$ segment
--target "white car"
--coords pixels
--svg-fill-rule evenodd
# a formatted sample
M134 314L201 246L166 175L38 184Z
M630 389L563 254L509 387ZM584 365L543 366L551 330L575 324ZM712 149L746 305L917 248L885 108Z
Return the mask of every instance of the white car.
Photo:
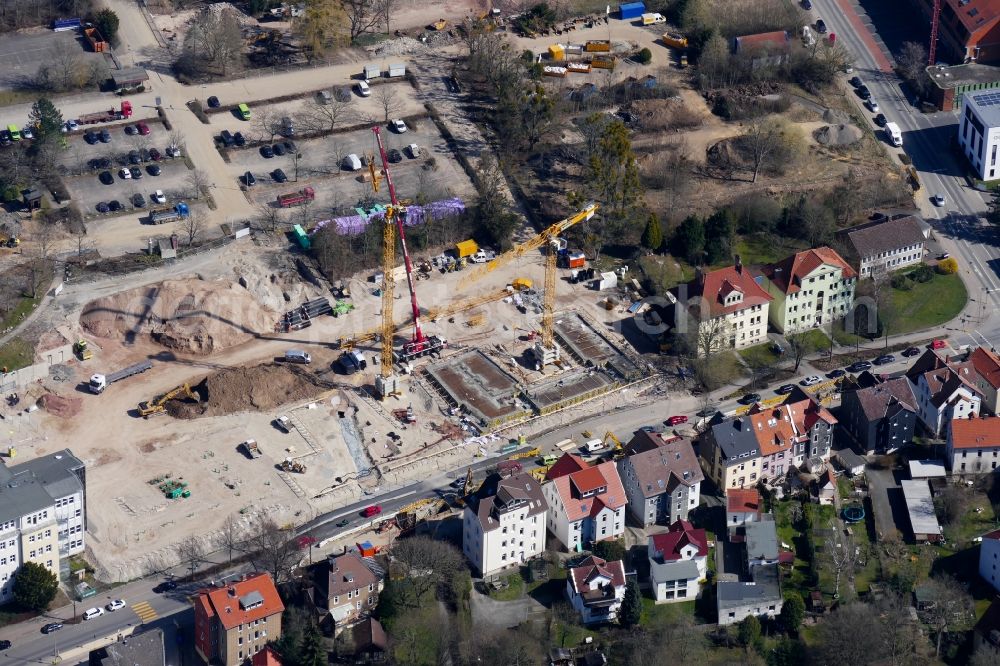
M420 155L420 149L418 144L413 143L408 145L408 150L410 154L411 158L418 158Z
M78 128L78 124L76 120L70 120L66 121L65 125L68 131L76 131Z
M945 195L941 194L934 194L930 199L933 204L937 206L944 206L946 203L946 199Z
M393 130L398 133L404 133L407 131L407 127L404 121L400 119L397 119L390 121L390 125Z
M361 81L356 84L356 89L359 96L363 97L367 97L371 95L370 87L366 81Z
M881 110L878 104L873 98L868 98L870 99L865 100L865 104L869 110L873 113L877 113Z
M814 375L805 378L801 383L804 386L812 386L820 383L823 381L821 377Z
M105 609L110 612L113 612L120 609L124 608L126 604L123 599L115 599L105 606Z
M33 139L34 137L33 132L31 128L26 126L21 129L21 135L23 139Z
M95 607L87 610L83 615L83 620L88 620L96 618L104 614L104 610L99 607Z
M118 174L120 178L125 179L131 179L132 177L130 170L126 168L121 168Z
M153 202L161 204L165 203L166 199L164 194L162 190L156 190L152 195Z

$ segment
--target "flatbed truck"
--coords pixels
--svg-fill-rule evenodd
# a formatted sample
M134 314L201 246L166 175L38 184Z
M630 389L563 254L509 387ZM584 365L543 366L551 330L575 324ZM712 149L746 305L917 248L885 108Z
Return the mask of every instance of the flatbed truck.
M152 368L152 364L150 360L145 360L107 375L101 374L95 374L91 376L89 383L89 389L92 394L101 394L109 385L135 375L142 373Z

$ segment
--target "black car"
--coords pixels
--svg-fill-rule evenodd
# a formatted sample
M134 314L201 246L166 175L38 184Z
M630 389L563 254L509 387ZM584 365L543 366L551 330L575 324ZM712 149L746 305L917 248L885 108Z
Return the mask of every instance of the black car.
M888 122L885 116L881 112L874 117L875 124L883 128Z
M139 131L138 127L134 125L127 125L123 128L126 135L138 135Z
M399 150L395 149L390 149L388 152L388 158L390 162L395 163L402 161L402 155Z
M273 154L280 156L284 156L287 152L283 144L279 143L273 145Z
M110 208L108 204L104 202L101 202L96 205L96 210L100 213L105 213L110 212Z
M233 136L233 140L236 146L242 147L246 144L246 140L244 136L241 132L236 132Z
M8 145L12 143L11 133L7 130L0 130L0 145Z
M139 208L144 208L146 204L145 199L143 195L139 193L135 193L131 198L131 201L134 207Z
M53 622L55 623L49 623L45 625L41 628L41 633L48 634L63 628L63 623Z
M228 147L233 145L235 141L232 133L228 130L223 130L220 134L220 139L224 146Z
M871 93L867 86L863 85L856 90L859 97L863 100L867 100L871 98Z
M260 152L262 157L270 159L274 156L274 151L270 145L265 145L260 148Z
M746 405L750 405L760 401L761 397L758 393L746 393L737 401L741 404Z
M795 390L796 386L793 384L786 384L777 388L775 391L776 394L783 395L788 394Z
M11 641L7 640L0 640L0 651L6 650L10 648L12 645Z
M862 87L863 83L859 76L854 76L849 79L849 83L852 87L857 88Z
M827 372L827 377L831 379L835 379L846 375L846 372L842 369L835 369L828 373Z
M119 201L115 200L108 201L108 207L111 212L115 212L122 209L122 205Z
M811 10L812 8L811 0L802 0L801 4L803 9L806 10Z
M891 363L895 362L896 358L893 354L886 354L879 357L875 359L874 364L877 365L882 365Z
M114 183L114 176L108 171L104 171L99 174L99 178L100 182L106 185L110 185Z
M282 145L288 153L292 153L296 152L297 147L293 140L285 140Z
M160 161L163 157L159 150L155 148L151 148L149 151L149 159L156 161Z
M152 591L155 593L162 593L176 589L178 585L175 581L167 580L155 586Z
M847 368L851 372L860 372L872 369L872 364L867 361L858 361Z
M712 416L717 412L716 408L712 407L706 407L696 412L696 415L700 417L708 417Z
M287 181L287 177L285 173L280 168L274 170L271 174L272 178L279 183L283 183Z
M88 167L92 170L96 170L101 168L101 160L98 158L95 158L88 160Z
M110 169L112 166L112 159L105 157L103 158L96 158L95 163L97 169Z
M220 102L217 96L211 96L207 99L207 103L210 108L220 108Z
M827 27L823 19L818 19L816 23L816 29L818 33L823 34L827 33Z
M92 130L88 130L84 135L84 139L88 144L93 145L99 142L100 138L98 134Z
M248 171L243 175L242 179L244 183L248 187L253 187L256 183L256 179L252 172Z
M445 79L446 86L449 92L456 93L460 92L460 87L456 77L450 76Z
M350 521L348 518L344 518L336 523L336 527L344 527L348 525Z
M152 176L159 176L161 173L161 166L155 164L147 166L147 172Z
M139 167L135 166L130 168L130 171L133 179L141 179L143 176L142 170Z
M101 129L99 138L102 143L109 143L112 138L109 130L105 129Z
M127 157L129 164L136 165L141 164L141 153L137 150L133 150L129 152Z
M920 354L920 349L917 347L910 347L905 350L901 353L905 357L911 357Z

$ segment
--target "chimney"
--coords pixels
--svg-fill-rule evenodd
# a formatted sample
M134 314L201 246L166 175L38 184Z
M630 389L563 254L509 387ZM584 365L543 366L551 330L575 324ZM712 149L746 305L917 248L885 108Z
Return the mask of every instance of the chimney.
M742 274L742 266L740 254L736 254L734 257L735 269L738 274Z
M230 586L228 589L228 593L230 597L235 597L236 595L236 591L234 586Z

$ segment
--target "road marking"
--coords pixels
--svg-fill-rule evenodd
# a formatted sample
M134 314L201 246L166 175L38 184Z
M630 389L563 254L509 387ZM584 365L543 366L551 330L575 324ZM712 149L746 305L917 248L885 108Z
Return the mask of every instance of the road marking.
M150 622L158 617L158 615L148 602L139 602L131 605L132 610L136 613L143 622Z

